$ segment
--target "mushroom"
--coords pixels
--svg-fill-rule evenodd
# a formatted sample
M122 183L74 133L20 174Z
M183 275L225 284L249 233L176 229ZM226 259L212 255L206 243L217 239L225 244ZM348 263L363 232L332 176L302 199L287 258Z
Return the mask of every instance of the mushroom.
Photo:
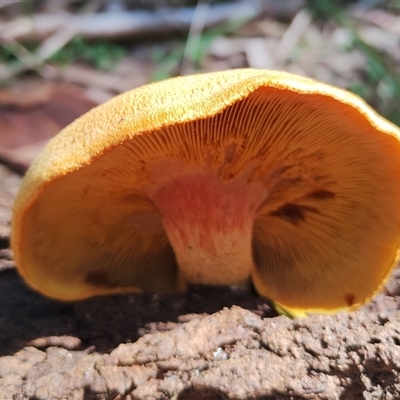
M370 299L383 284L399 256L400 234L400 130L379 116L358 97L346 91L308 79L282 72L247 69L226 71L175 78L147 85L118 96L79 118L53 138L28 170L15 203L12 226L12 247L19 272L32 287L45 295L62 300L81 299L96 295L144 290L157 291L183 290L187 284L220 284L244 286L252 282L259 294L275 301L278 306L294 315L312 312L332 312L356 307Z

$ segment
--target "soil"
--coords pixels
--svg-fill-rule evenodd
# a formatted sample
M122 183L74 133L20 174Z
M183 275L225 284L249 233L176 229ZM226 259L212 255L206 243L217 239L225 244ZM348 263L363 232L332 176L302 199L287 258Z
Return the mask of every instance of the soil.
M353 312L334 315L316 315L294 320L276 314L266 301L252 292L224 287L195 287L183 293L161 295L153 293L105 297L72 303L62 303L45 298L29 289L16 272L8 246L12 203L20 181L17 174L0 165L0 400L21 400L28 399L37 400L186 399L400 399L400 269L395 270L384 291L375 297L372 302Z

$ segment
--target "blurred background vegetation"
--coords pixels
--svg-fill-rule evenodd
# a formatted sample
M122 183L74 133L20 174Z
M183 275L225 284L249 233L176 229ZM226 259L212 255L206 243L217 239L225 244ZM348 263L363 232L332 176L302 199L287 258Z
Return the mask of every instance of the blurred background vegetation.
M167 0L147 1L109 0L101 1L3 0L0 5L0 90L7 90L33 79L48 83L61 83L79 86L93 102L99 103L119 93L148 82L182 74L242 67L264 68L285 70L310 77L348 89L360 95L381 114L400 126L400 0L387 0L329 1L325 0L257 1L217 1Z

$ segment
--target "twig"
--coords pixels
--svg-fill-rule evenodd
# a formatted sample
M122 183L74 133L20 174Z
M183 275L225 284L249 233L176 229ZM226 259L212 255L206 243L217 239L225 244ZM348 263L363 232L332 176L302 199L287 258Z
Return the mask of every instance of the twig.
M290 56L300 38L305 31L309 25L311 21L311 17L308 11L304 10L300 10L296 15L292 21L290 25L282 37L276 48L275 53L275 61L274 59L275 66L279 66L283 65Z
M97 9L99 3L92 2L86 12L80 16L79 20L74 20L71 24L63 26L63 27L45 40L38 48L35 52L31 52L13 38L8 38L2 45L17 57L16 58L22 63L16 65L12 68L7 68L5 73L0 75L0 81L9 80L26 71L32 69L40 73L39 69L45 62L49 58L55 53L61 49L72 39L76 36L86 21Z
M210 3L199 0L195 9L193 16L192 22L189 30L188 37L185 47L181 67L181 75L189 74L193 72L194 68L193 61L197 52L198 52L201 40L201 35L203 31L209 16Z
M43 14L36 14L29 17L20 17L12 21L0 21L0 43L9 40L21 41L34 38L41 40L68 26L81 26L77 34L88 39L110 39L159 34L164 35L175 32L184 32L190 30L195 12L195 7L172 9L158 9L154 11L108 12L103 12L91 15L89 19L87 16L68 14L57 14L53 15ZM245 17L249 15L272 14L282 13L294 15L304 4L304 0L285 2L281 1L267 0L257 2L244 0L236 2L210 5L210 10L207 20L204 25L204 30L228 20L234 15L241 15ZM85 22L81 23L83 18Z

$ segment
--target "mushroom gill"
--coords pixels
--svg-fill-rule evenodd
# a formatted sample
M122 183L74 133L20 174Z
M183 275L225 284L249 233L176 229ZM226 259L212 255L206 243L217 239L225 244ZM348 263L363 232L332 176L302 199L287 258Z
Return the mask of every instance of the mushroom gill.
M13 225L13 246L19 271L34 288L49 296L69 300L100 294L137 290L169 291L183 289L187 283L244 285L251 280L258 292L297 314L307 311L330 312L362 304L380 288L395 263L400 242L400 180L400 134L396 128L378 116L356 97L347 92L289 74L252 70L237 70L175 79L146 86L123 95L83 116L53 140L28 173L16 203Z

